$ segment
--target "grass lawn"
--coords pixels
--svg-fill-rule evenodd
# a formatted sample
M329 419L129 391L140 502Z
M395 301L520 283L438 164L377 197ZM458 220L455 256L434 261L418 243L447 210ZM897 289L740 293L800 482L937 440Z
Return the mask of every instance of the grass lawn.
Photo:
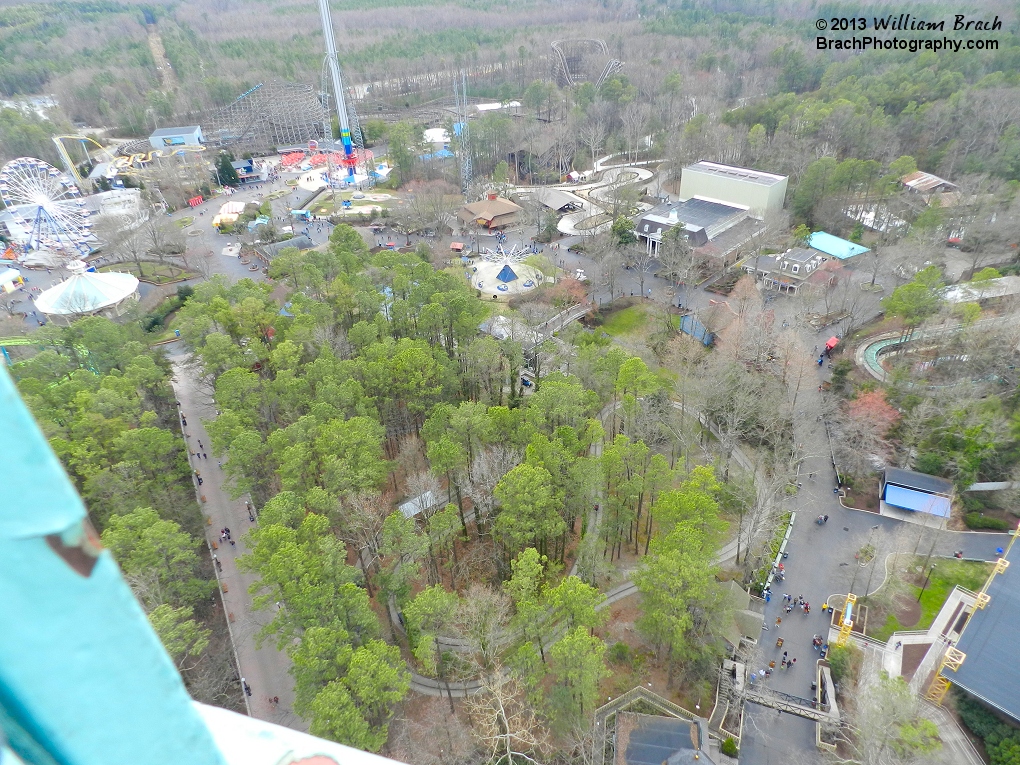
M938 561L921 598L922 615L919 629L925 629L931 625L952 589L958 585L977 593L982 588L992 569L992 564L983 562L967 561L952 559ZM921 588L914 588L915 597Z
M895 614L888 615L885 623L875 631L871 632L869 636L881 641L887 640L894 632L905 630L924 630L929 628L951 592L957 585L975 592L980 591L992 570L992 564L984 562L938 559L924 592L920 599L921 615L918 623L911 626L905 626L900 623ZM911 586L908 593L915 601L921 592L920 586ZM915 566L920 564L923 560L917 559Z
M158 284L172 282L183 279L197 278L197 273L184 270L174 265L142 261L141 266L141 272L137 263L131 262L125 262L114 264L100 268L100 272L125 272L130 273L140 279Z
M194 217L190 216L186 216L181 218L176 221L177 225L182 229L192 225L194 222Z
M150 345L169 340L176 339L173 329L166 329L155 335L150 334L149 339Z
M601 329L611 336L616 337L628 336L635 333L648 323L644 305L636 305L613 312L606 317Z

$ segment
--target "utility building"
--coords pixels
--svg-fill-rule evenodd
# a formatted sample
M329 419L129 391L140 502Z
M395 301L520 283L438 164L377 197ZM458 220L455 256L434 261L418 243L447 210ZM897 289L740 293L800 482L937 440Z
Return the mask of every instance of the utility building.
M909 520L901 514L894 512L888 512L888 508L910 511L913 516L919 513L926 513L941 519L949 519L953 495L953 483L945 479L914 471L889 467L884 470L880 486L881 510L883 514Z
M682 169L679 197L682 201L694 198L746 209L751 217L761 220L771 213L777 213L783 209L788 183L788 177L749 169L724 165L708 161L701 161Z
M202 146L205 142L200 125L182 127L171 127L158 129L149 136L149 143L153 148L162 149L183 146Z

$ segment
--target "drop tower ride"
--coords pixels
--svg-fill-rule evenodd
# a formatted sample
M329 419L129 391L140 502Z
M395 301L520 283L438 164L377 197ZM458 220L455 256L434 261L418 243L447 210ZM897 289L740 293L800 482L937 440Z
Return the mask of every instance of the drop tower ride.
M355 150L351 116L346 103L328 0L318 0L320 16L326 48L326 65L328 69L335 101L341 140L344 152L343 162L349 178L354 176L358 158ZM332 136L332 127L329 123L329 111L327 108L327 122L325 129L325 136Z

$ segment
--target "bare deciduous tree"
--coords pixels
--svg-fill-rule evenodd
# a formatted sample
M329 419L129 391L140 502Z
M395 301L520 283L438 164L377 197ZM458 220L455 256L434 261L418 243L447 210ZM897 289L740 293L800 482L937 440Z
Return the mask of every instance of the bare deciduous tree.
M489 670L503 644L501 640L511 612L511 605L508 595L501 590L494 590L478 582L473 582L458 607L457 621L462 637L468 640L475 652L481 669Z
M472 720L474 733L486 751L488 761L497 761L511 763L519 759L538 764L551 754L552 747L549 733L529 702L522 683L510 674L497 670L487 676L481 689L466 699L466 705Z
M495 499L493 493L496 485L505 474L520 462L522 456L518 449L502 444L498 444L484 450L476 456L470 468L469 474L463 481L467 495L471 498L474 509L476 526L480 538L487 527L495 509Z
M358 553L360 563L365 573L367 582L370 568L375 568L376 572L380 571L379 559L382 540L382 528L385 520L392 510L392 496L365 492L344 496L341 502L338 523L341 539L352 546Z
M579 138L582 144L588 148L591 156L592 166L594 169L597 155L606 139L607 135L606 123L601 114L589 115L587 120L582 124L579 130Z
M471 765L479 760L478 745L469 725L459 714L452 714L440 700L429 700L425 709L418 719L405 719L395 720L391 727L393 743L391 755L397 760L415 765Z

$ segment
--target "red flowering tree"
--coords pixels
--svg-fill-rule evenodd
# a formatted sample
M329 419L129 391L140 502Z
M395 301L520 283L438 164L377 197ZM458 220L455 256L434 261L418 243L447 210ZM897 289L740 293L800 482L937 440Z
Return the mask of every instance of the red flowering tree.
M876 390L861 394L843 404L834 428L837 457L842 470L853 475L861 476L880 466L888 457L891 447L887 439L889 432L901 417L897 409L887 402L884 391Z

